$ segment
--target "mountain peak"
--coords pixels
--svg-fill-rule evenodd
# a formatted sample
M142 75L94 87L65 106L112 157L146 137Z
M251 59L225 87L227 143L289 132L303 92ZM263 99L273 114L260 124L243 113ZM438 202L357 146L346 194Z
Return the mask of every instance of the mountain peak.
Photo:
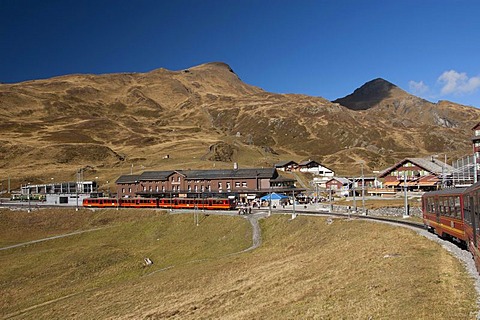
M384 99L389 98L399 93L406 93L404 91L395 85L388 81L381 78L377 78L366 83L352 93L342 98L337 99L332 102L338 103L350 109L357 110L365 110L373 107Z

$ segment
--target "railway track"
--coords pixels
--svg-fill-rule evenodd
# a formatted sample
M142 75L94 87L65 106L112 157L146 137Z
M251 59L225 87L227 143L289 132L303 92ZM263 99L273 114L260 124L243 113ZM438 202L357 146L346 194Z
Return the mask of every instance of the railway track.
M299 210L295 213L298 215L317 216L332 216L346 218L354 218L358 219L378 221L398 224L400 225L404 225L419 229L425 229L424 224L407 220L393 219L383 217L363 215L359 214L345 213L337 213L325 211L300 210ZM285 211L292 211L290 210L279 210L275 212L280 212L285 213Z

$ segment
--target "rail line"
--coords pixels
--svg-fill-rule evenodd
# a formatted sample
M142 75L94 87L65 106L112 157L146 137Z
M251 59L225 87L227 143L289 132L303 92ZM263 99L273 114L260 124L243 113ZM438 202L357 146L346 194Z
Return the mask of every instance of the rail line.
M367 220L371 220L392 223L409 226L415 228L422 229L426 229L422 223L414 222L406 220L395 219L391 219L383 217L363 215L359 214L347 213L338 213L326 211L321 212L317 211L307 210L300 210L295 213L299 215L316 216L332 216L346 218L353 218ZM281 212L285 213L285 211L292 211L290 210L277 210L273 212Z

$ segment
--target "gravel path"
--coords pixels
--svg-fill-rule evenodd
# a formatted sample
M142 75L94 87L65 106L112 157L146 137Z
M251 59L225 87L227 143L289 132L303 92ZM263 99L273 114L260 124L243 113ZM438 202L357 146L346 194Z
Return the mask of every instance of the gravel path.
M267 216L267 214L265 213L256 213L258 214L248 215L244 217L251 223L252 227L252 246L240 252L247 252L253 250L257 248L261 245L262 239L261 234L261 230L259 225L258 220Z

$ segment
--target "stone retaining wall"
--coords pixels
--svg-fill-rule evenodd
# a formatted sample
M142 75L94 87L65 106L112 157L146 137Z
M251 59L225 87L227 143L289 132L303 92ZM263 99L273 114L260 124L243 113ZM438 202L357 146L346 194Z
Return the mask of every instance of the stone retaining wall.
M383 207L376 209L367 209L367 215L378 216L403 216L405 212L405 207ZM349 206L337 205L332 205L332 212L341 213L353 212L353 207ZM422 217L422 213L421 208L417 207L409 207L409 215L411 216ZM357 213L362 214L362 208L357 206ZM330 210L330 205L325 205L322 207L326 210Z

